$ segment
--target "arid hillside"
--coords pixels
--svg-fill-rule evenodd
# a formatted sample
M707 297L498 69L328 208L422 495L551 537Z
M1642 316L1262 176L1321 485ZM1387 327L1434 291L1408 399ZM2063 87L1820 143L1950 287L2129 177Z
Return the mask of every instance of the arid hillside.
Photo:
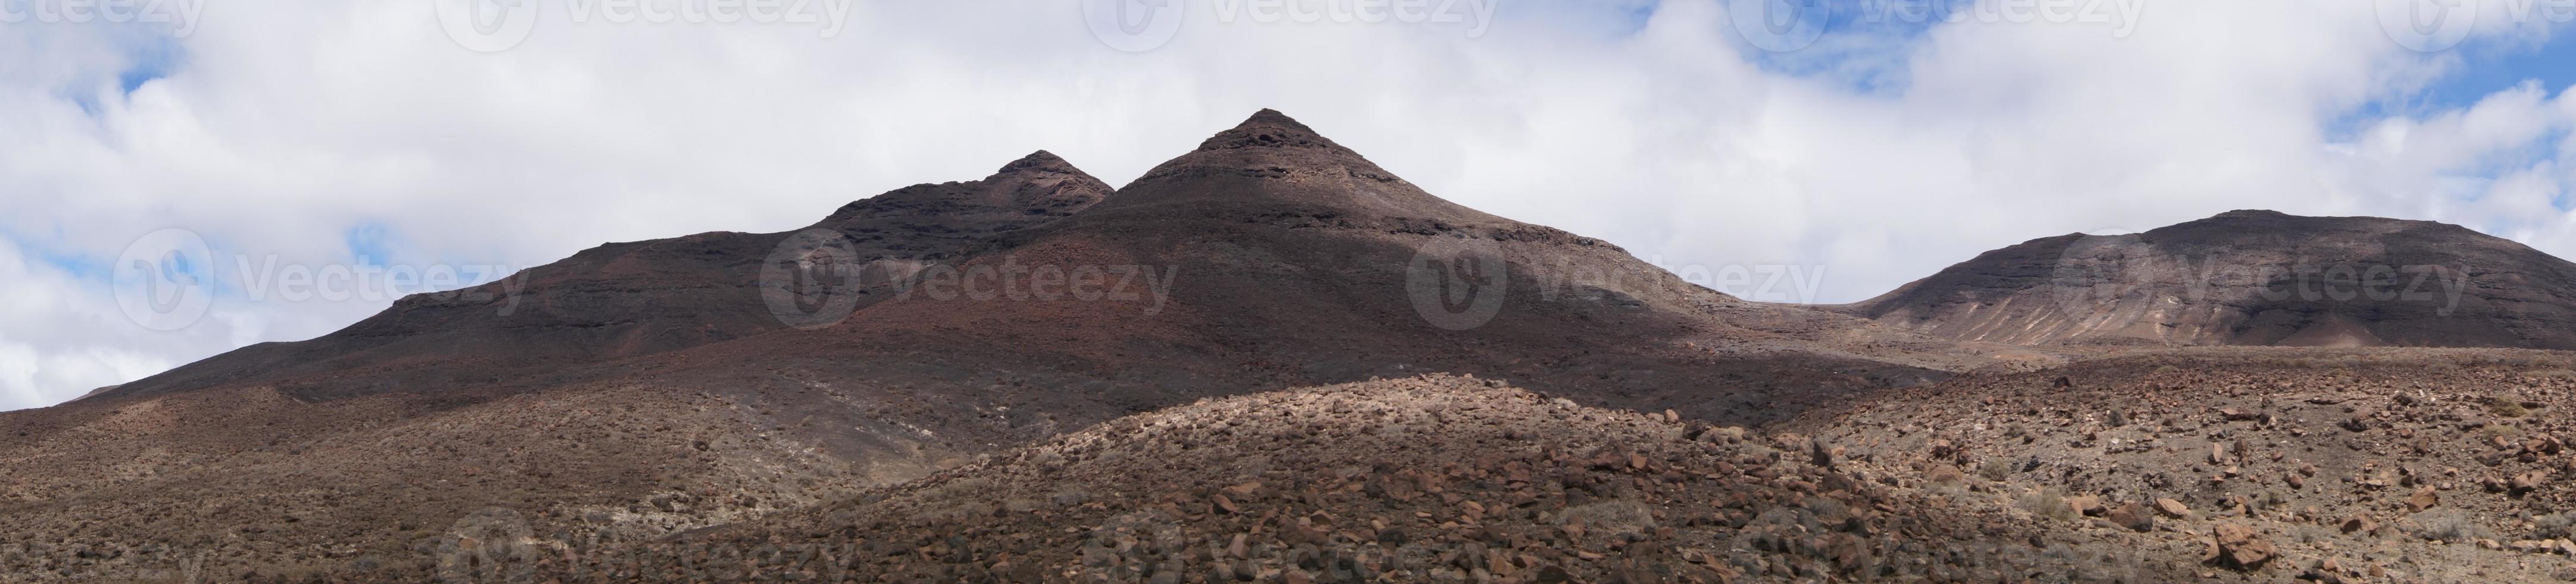
M642 545L583 549L551 542L483 544L482 577L588 580L646 575L697 581L1215 582L1676 582L1920 580L1987 582L2015 579L2179 582L2201 571L2189 542L2122 530L2074 528L1969 491L1900 487L1872 465L1802 438L1680 420L1676 415L1590 408L1483 379L1435 376L1311 388L1211 401L1126 418L859 498Z
M2241 574L2212 569L2230 579L2372 582L2549 582L2576 578L2576 515L2569 473L2575 472L2576 415L2566 397L2576 390L2576 357L2562 352L2441 349L2295 349L2230 347L2150 351L2109 356L2033 372L1972 372L1926 387L1899 389L1776 427L1777 431L1808 433L1878 465L1897 485L1986 484L1989 498L2013 501L2070 529L2133 529L2215 553L2227 553L2230 533L2269 559ZM2210 556L2212 567L2227 565L2231 556Z
M2205 219L2127 235L2072 234L2035 240L1989 252L1870 300L1839 309L1911 331L1946 338L2020 344L2368 346L2486 347L2576 349L2576 265L2503 238L2447 224L2366 217L2301 217L2266 211L2233 211Z

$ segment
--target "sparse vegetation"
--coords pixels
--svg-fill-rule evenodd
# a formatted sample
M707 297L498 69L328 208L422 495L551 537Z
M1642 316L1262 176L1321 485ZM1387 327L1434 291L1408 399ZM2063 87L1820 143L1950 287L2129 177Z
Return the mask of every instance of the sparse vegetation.
M2033 515L2060 521L2073 521L2081 517L2068 503L2065 493L2061 487L2051 486L2030 491L2019 498L2017 502L2020 508Z
M2540 516L2533 519L2535 526L2532 539L2541 539L2576 538L2576 512L2563 511Z
M1652 508L1633 500L1608 500L1566 508L1561 517L1564 523L1620 534L1649 532L1655 525Z
M2464 511L2459 509L2446 508L2423 511L2407 518L2402 527L2408 535L2422 540L2455 543L2467 542L2479 539L2492 539L2496 536L2485 526L2477 522Z
M1989 481L2000 482L2010 477L2018 465L2010 460L1998 457L1990 457L1981 462L1977 470L1978 475Z
M2485 402L2489 411L2498 416L2508 418L2522 418L2530 412L2516 400L2502 397L2488 397Z

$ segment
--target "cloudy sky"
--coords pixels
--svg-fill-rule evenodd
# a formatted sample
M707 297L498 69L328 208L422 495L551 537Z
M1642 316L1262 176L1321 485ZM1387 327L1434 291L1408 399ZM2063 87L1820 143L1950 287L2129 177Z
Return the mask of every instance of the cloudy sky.
M2576 182L2574 0L1669 0L951 0L588 0L316 2L149 0L101 9L79 0L0 0L0 295L0 410L46 405L249 343L313 338L380 310L400 294L486 279L599 244L715 230L775 231L804 226L845 202L912 183L972 179L1043 147L1118 185L1262 107L1280 108L1438 195L1491 212L1605 238L1677 271L1823 269L1819 288L1727 289L1764 300L1843 302L1864 299L1990 248L2071 231L2139 230L2240 208L2448 220L2576 258L2568 188ZM202 306L155 304L148 275L214 283Z

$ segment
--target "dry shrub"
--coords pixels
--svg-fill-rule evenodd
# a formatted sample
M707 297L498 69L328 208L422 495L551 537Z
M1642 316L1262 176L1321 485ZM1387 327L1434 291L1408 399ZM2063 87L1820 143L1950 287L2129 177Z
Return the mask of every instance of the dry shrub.
M2029 492L2017 500L2021 508L2034 515L2064 521L2072 521L2079 518L2076 512L2067 502L2063 490L2057 487L2050 487Z
M2490 412L2498 416L2508 418L2520 418L2530 413L2516 400L2500 397L2490 397L2486 399L2486 404Z
M2535 530L2531 539L2549 539L2576 538L2576 512L2558 512L2534 518Z
M1580 524L1607 533L1622 534L1651 532L1656 523L1653 517L1652 508L1640 502L1628 500L1606 500L1567 508L1562 515L1563 522L1570 524Z
M1985 459L1978 467L1978 475L1990 481L2000 482L2010 477L2016 466L2012 461L2004 458L1996 457Z
M2421 512L2409 517L2402 527L2406 533L2419 539L2455 543L2483 539L2494 539L2494 534L2483 525L2478 523L2461 509L2439 508Z

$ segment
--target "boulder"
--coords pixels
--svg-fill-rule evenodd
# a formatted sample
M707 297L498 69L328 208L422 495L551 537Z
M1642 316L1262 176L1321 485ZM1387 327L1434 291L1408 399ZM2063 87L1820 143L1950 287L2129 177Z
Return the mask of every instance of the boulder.
M2189 508L2179 501L2168 498L2156 499L2155 506L2157 511L2168 517L2177 519L2186 518L2189 514Z
M2151 531L2155 524L2151 513L2145 505L2132 501L2111 509L2105 513L2104 517L2111 522L2134 531L2141 532Z
M2212 535L2218 563L2225 567L2240 570L2258 569L2278 554L2277 548L2259 537L2252 527L2236 523L2221 523L2213 527Z

